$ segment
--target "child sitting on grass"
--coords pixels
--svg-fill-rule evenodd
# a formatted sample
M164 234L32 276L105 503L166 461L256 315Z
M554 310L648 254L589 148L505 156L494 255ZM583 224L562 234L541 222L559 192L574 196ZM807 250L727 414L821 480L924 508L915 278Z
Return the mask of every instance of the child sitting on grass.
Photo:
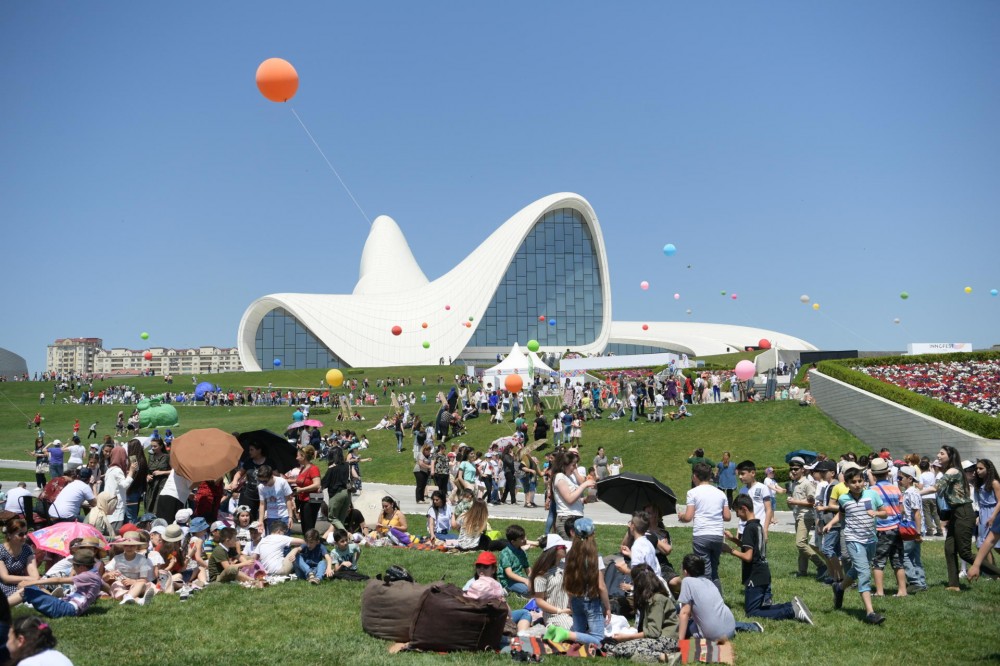
M334 564L328 552L322 544L319 532L314 529L309 529L304 535L305 543L300 549L295 561L295 572L301 580L307 580L312 584L319 584L324 577L332 578L335 572ZM345 542L350 540L346 530L338 529L334 532L336 547L343 550L345 557L344 562L338 562L338 567L346 563L346 568L356 570L356 566L358 551L352 552L350 546L358 547L354 544L344 543L342 548L340 536Z
M253 578L241 571L241 567L253 564L253 558L238 555L238 542L235 528L226 527L218 531L217 541L209 558L208 572L211 581L222 583L235 581L242 582L253 582ZM263 581L257 581L257 587L263 587Z
M111 584L112 596L123 605L135 604L144 605L156 594L153 573L153 565L145 555L139 553L140 546L145 554L146 544L139 532L129 531L120 539L113 542L113 546L121 548L122 552L111 559L106 568L105 581Z
M726 537L741 547L737 550L724 543L722 549L742 560L742 580L744 587L744 608L747 616L779 620L795 619L812 625L813 621L808 609L799 597L794 597L791 603L772 605L767 602L771 596L771 574L766 557L766 543L760 521L754 517L753 502L748 495L739 495L734 503L737 516L745 522L742 536L738 539L726 530Z
M48 617L55 618L83 615L98 598L102 591L111 594L111 588L101 580L100 575L94 570L95 556L89 549L78 549L73 556L73 575L69 577L56 577L45 580L46 584L73 584L73 592L61 599L50 595L34 585L26 586L23 593L24 601L31 603L35 610Z
M369 577L357 571L357 566L360 555L360 547L352 541L348 531L341 529L337 529L334 534L335 546L331 554L332 558L332 578L357 581L368 580Z
M506 537L508 544L498 555L498 579L504 589L525 598L529 597L529 584L531 572L527 556L523 549L527 541L524 528L518 525L510 525L506 531Z
M681 590L678 601L681 606L678 627L678 641L684 640L689 637L699 637L714 641L725 641L732 638L736 631L763 632L763 627L758 623L748 623L736 622L733 613L726 605L721 594L713 581L705 577L706 565L703 559L693 554L687 554L682 565L684 576L681 583Z

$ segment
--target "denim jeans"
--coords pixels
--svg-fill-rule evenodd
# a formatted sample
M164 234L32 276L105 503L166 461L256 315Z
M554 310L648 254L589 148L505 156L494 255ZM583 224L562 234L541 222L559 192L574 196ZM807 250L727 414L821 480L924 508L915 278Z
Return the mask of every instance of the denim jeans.
M903 561L907 584L919 588L926 588L926 579L921 556L921 543L918 541L903 541L903 548L904 559Z
M125 518L126 522L132 523L134 524L138 522L139 516L139 504L142 500L144 496L144 492L140 492L138 493L127 493L126 497Z
M73 604L48 594L36 587L32 586L24 589L23 597L25 601L31 603L35 610L50 618L57 618L73 616L77 616L77 608Z
M603 641L605 624L603 608L600 597L570 597L570 606L573 618L573 631L576 635L577 642L588 643L599 644Z
M326 573L327 567L325 559L313 565L308 562L300 555L296 557L294 565L295 572L300 579L304 580L308 579L310 574L314 574L316 578L323 579Z
M723 542L723 536L698 536L693 538L692 545L693 553L703 558L706 566L704 577L710 579L722 593L721 581L719 578L719 563Z
M508 582L507 590L510 592L526 598L530 596L528 587L525 583L519 582Z
M770 585L762 587L746 586L744 596L745 610L746 616L778 620L795 619L794 609L790 603L774 605L766 605L765 599L769 599L771 595Z
M822 554L827 558L839 557L842 555L841 548L841 529L836 529L824 534L821 549Z
M856 580L859 593L871 592L871 562L875 557L876 542L863 543L848 541L847 546L851 564L847 574L851 579Z

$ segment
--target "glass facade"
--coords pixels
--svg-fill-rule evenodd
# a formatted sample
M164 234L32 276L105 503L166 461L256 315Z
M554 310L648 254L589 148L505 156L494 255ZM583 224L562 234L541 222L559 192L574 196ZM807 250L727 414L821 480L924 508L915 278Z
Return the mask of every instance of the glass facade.
M274 368L274 359L280 360L282 369L313 369L349 367L316 338L313 334L292 315L282 308L277 308L267 313L258 326L256 336L256 358L262 369L267 370Z
M570 347L592 343L597 337L603 325L603 306L602 277L592 234L582 215L573 209L560 209L546 214L535 226L518 250L468 345L472 347L497 347L508 348L514 343L526 344L528 340L535 339L545 346ZM544 314L546 321L537 320Z
M661 353L668 353L674 351L667 348L654 346L617 343L609 343L605 349L604 355L608 355L612 354L617 355L654 354Z

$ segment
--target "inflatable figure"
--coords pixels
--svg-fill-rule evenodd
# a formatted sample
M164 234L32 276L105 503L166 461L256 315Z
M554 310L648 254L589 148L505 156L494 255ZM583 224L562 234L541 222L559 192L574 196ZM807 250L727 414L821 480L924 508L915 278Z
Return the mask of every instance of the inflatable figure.
M142 399L137 406L139 412L141 428L162 427L170 427L177 426L179 422L178 413L176 409L171 405L162 403L159 397Z

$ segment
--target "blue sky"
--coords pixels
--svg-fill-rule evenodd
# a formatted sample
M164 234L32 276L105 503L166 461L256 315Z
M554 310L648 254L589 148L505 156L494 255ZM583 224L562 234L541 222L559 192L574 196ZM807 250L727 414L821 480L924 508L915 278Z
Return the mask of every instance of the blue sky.
M285 105L268 102L257 91L253 78L259 62L275 55L294 63L302 83L292 104L370 217L387 213L400 224L424 270L432 279L446 272L514 212L545 194L571 190L589 199L599 216L609 256L615 320L689 320L762 326L795 335L824 348L902 349L912 341L1000 343L998 248L1000 244L1000 2L909 2L387 3L0 3L0 219L4 228L1 345L27 358L31 371L44 369L45 346L57 337L102 337L106 346L142 347L141 330L158 346L234 345L239 318L253 299L274 292L350 293L368 226ZM818 313L798 301L803 292L822 305ZM672 259L660 253L668 241L679 249Z

